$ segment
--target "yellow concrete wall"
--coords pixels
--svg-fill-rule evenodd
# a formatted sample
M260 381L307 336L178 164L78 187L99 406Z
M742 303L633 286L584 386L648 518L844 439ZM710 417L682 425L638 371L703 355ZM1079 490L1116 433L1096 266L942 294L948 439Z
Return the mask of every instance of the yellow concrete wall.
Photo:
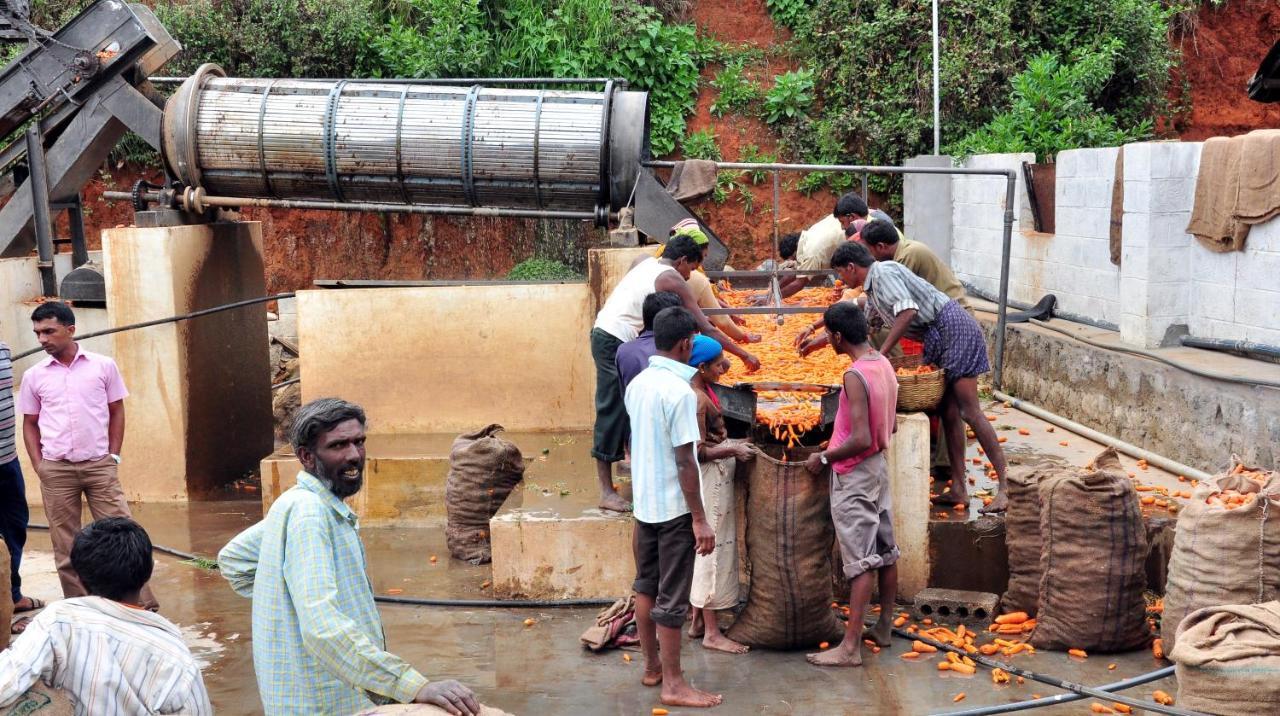
M303 291L297 296L303 402L332 395L361 404L369 416L370 433L460 433L498 422L511 431L584 430L593 424L594 371L587 339L594 319L587 283L330 290Z
M255 305L192 320L114 334L114 354L131 396L126 400L126 432L120 476L128 500L181 500L204 494L253 470L272 447L269 363L265 306ZM261 228L257 221L162 228L123 228L103 231L105 277L111 324L120 325L162 318L265 294Z

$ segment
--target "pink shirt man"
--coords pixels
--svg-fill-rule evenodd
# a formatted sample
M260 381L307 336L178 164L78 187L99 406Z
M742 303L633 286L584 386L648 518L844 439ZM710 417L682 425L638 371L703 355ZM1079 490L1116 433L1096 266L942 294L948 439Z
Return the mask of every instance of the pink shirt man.
M71 462L81 462L100 459L109 455L108 438L109 413L108 404L125 398L129 394L115 363L111 358L81 349L67 367L51 356L26 371L22 380L17 409L24 415L38 415L43 459Z

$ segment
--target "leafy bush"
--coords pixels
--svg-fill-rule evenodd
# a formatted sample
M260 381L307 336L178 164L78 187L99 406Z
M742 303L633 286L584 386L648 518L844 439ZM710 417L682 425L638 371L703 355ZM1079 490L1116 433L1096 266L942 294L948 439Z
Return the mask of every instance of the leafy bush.
M166 66L166 71L176 74L189 73L204 62L217 62L231 76L266 77L359 77L379 65L370 39L380 34L379 20L384 17L379 0L165 0L156 4L157 17L185 48L180 56Z
M767 164L774 163L778 160L773 153L763 153L758 146L752 143L740 145L738 161L744 163L756 163ZM753 170L745 172L752 184L757 185L769 179L770 172L765 170Z
M581 275L565 264L554 260L534 257L521 262L512 268L506 278L515 281L568 281L582 279Z
M710 108L711 113L720 116L730 112L740 112L761 99L763 94L759 86L745 75L744 65L740 62L733 62L726 65L709 84L719 93Z
M722 158L721 151L718 145L717 136L710 127L702 130L688 134L682 142L682 152L685 159L700 159L718 161Z
M1148 137L1151 132L1151 121L1145 120L1131 130L1122 129L1114 116L1099 111L1090 104L1088 96L1096 96L1100 89L1114 73L1114 47L1100 52L1088 53L1071 63L1063 63L1051 54L1045 53L1032 58L1026 70L1014 77L1012 107L956 143L948 152L959 155L1011 152L1034 152L1039 161L1048 161L1059 151L1084 147L1113 146Z
M370 39L379 63L375 74L410 78L457 77L478 76L483 70L487 52L494 39L488 29L488 19L477 0L406 0L404 12L389 17L384 28Z
M811 4L808 0L766 0L767 7L772 17L781 24L793 29L798 28L809 19Z
M764 118L767 123L776 124L784 120L793 120L802 117L814 101L814 72L808 68L784 73L775 77L775 82L765 95Z

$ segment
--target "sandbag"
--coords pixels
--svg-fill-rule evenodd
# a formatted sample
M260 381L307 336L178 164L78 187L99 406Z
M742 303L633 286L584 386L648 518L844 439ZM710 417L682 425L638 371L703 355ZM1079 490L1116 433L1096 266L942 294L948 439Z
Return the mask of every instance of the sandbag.
M1148 545L1137 492L1122 468L1115 450L1109 448L1099 455L1089 467L1068 471L1042 481L1039 487L1041 503L1041 578L1038 595L1038 624L1029 641L1037 648L1063 650L1075 648L1106 653L1139 649L1150 642L1143 596Z
M1008 587L1001 599L1001 610L1006 613L1022 611L1033 617L1037 612L1041 571L1041 558L1042 542L1040 534L1041 507L1039 485L1044 480L1068 470L1046 462L1013 470L1008 474L1008 507L1005 518L1009 573Z
M447 526L446 531L447 544L452 557L476 564L491 562L489 521L523 477L524 463L520 450L512 443L495 435L503 429L501 425L492 424L476 432L462 435L452 445L446 491Z
M1161 631L1166 654L1175 647L1178 625L1188 614L1201 608L1231 604L1254 604L1280 598L1280 478L1273 473L1256 473L1257 480L1246 476L1238 465L1232 473L1216 476L1197 485L1188 504L1179 512L1166 583ZM1223 490L1233 490L1257 497L1234 509L1209 504L1207 500Z
M823 587L831 582L832 545L836 536L830 515L829 475L815 476L804 468L803 462L814 449L791 451L791 461L784 463L761 451L749 467L746 519L746 553L750 566L751 582L746 606L728 632L729 638L751 646L778 649L812 648L824 641L838 641L844 629L830 607L830 592Z
M1168 657L1175 663L1175 671L1179 687L1176 702L1180 708L1224 716L1252 716L1275 713L1280 700L1280 602L1270 601L1262 604L1214 606L1193 611L1177 628L1177 645Z

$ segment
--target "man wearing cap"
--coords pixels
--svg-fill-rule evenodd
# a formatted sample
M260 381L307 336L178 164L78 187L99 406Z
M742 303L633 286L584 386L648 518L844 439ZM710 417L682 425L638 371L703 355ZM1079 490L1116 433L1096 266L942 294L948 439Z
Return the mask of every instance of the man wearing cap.
M596 371L595 419L592 454L595 459L601 494L600 508L613 511L628 511L631 507L617 492L613 485L612 465L623 460L629 425L616 363L617 349L624 343L637 337L643 326L643 303L646 296L657 291L669 291L679 296L683 305L694 317L700 332L715 339L729 352L739 357L751 371L759 369L759 360L713 325L702 311L687 281L689 276L702 263L703 251L689 235L676 235L669 239L660 257L649 257L635 264L613 290L599 312L590 335L590 343Z

